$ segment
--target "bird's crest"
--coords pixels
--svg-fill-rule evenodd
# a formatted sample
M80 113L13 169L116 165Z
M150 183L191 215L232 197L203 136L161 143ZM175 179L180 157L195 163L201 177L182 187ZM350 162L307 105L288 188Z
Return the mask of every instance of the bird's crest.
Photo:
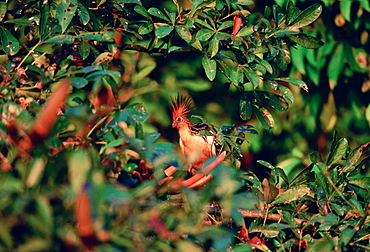
M183 96L179 94L178 95L178 96L174 98L172 98L171 105L172 109L173 121L176 121L177 118L181 117L185 120L187 120L186 117L189 112L195 109L195 108L190 109L191 105L193 104L192 100L190 96Z

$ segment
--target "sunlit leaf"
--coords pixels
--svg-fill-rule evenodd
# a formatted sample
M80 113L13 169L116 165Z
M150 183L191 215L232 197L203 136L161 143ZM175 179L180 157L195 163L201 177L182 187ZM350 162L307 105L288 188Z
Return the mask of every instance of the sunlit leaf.
M324 44L321 40L312 36L307 35L303 33L299 33L294 35L286 34L291 40L295 42L299 45L305 48L309 49L313 49L322 47Z
M246 95L242 95L242 96L239 103L239 111L241 119L245 121L249 120L252 115L253 112L251 103L250 98Z
M311 196L312 194L311 189L306 185L304 184L296 186L292 187L291 187L282 193L277 196L276 199L270 204L279 204L285 202L289 202L289 203L293 201L298 200L303 197L306 196Z
M158 24L154 24L158 26L155 30L155 35L156 33L157 38L162 38L170 34L174 29L174 27L170 25L165 24L161 24L157 23Z
M198 31L196 35L196 38L201 41L206 41L210 39L215 33L213 30L206 29L202 29Z
M267 109L262 107L260 108L253 106L253 111L255 114L257 118L265 129L271 129L274 125L274 120L272 116L268 111Z
M58 36L51 37L46 40L45 43L62 44L73 44L75 40L75 38L71 35L56 35Z
M91 45L86 42L82 41L78 44L78 50L82 59L85 60L90 54L91 49Z
M254 4L254 1L252 0L234 0L230 1L236 4L243 5L249 5Z
M210 40L209 45L208 51L209 53L211 58L215 56L218 53L219 49L219 41L215 36Z
M10 55L14 55L15 54L19 51L20 47L18 40L11 34L8 30L1 26L0 29L0 36L2 45L4 52Z
M149 22L143 22L145 23L141 24L138 30L138 32L140 35L144 35L149 33L153 31L154 30L154 26L152 22L148 21Z
M89 23L90 19L90 15L88 10L84 4L83 4L79 1L78 3L77 12L81 22L83 25L87 25Z
M333 242L331 237L326 236L324 237L319 239L315 241L311 244L308 247L305 251L308 252L314 252L323 251L321 252L328 251L332 251L334 248L334 242Z
M88 84L88 80L86 78L80 77L72 77L68 79L70 80L72 85L77 88L81 88L87 85Z
M308 92L308 88L305 82L299 79L295 78L286 77L284 78L274 78L274 80L286 82L293 85L297 86L304 89L307 93Z
M260 76L254 71L248 67L243 67L243 70L245 74L248 79L252 84L254 88L258 87L258 86L260 82Z
M329 77L329 78L335 85L337 82L339 77L342 72L344 64L345 53L343 49L343 44L341 43L339 43L333 53L330 60L328 67L327 73Z
M207 56L205 55L202 59L202 64L208 79L211 81L213 81L216 75L217 71L217 64L215 60L211 59Z
M317 3L315 4L314 4L302 11L293 22L289 25L290 27L299 28L306 26L310 24L316 20L321 14L322 10L322 8L321 4Z
M205 1L203 0L193 0L192 3L191 9L190 11L190 15L192 16L200 5Z
M176 26L176 31L179 36L185 41L188 43L190 43L192 40L192 35L189 30L188 28L181 26Z
M76 194L77 193L81 190L88 178L88 174L91 168L91 160L89 156L87 151L80 149L82 150L77 150L69 154L67 162L68 162L68 177L72 187L72 188Z
M112 31L105 31L103 32L91 32L81 33L78 35L74 37L77 38L84 38L93 40L103 42L112 42L114 39L114 32Z
M7 3L5 2L0 2L0 21L2 21L5 16L5 15L7 11Z
M254 126L250 125L240 125L242 126L235 127L234 131L235 129L235 131L246 132L254 134L258 134L258 133L254 128Z
M56 19L58 20L61 27L62 28L61 33L64 33L71 22L77 9L78 4L77 0L73 0L69 1L64 0L60 2L57 8L56 15Z
M148 8L148 13L153 16L157 17L166 21L170 22L170 21L166 15L161 11L158 8L152 7L149 10ZM142 14L141 12L140 14Z
M343 162L343 159L348 149L348 140L345 138L341 138L343 139L340 139L334 148L334 149L330 154L328 158L327 165L329 166L333 165L340 164Z
M147 18L151 18L146 8L140 5L136 5L134 8L135 11L141 15Z

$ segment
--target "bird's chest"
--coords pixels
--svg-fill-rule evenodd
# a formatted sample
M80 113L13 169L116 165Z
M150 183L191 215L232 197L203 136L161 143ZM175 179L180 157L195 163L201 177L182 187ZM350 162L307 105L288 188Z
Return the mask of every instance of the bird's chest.
M212 149L213 137L205 136L194 135L192 134L187 130L179 130L180 139L179 141L180 147L184 155L188 156L195 152L198 152L206 154L208 156L210 156L212 151L210 150Z

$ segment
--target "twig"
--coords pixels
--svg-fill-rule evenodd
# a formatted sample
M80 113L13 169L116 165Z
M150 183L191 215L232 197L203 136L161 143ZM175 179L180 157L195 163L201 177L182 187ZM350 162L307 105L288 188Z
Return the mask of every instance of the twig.
M242 215L243 217L248 218L265 218L265 216L267 220L277 221L281 221L287 223L287 221L283 219L283 216L279 214L271 213L267 214L267 217L266 215L266 211L260 210L253 210L239 209L239 211ZM299 225L306 221L305 220L297 218L293 218L295 222Z
M158 48L149 49L148 47L140 45L125 44L119 46L119 49L124 50L133 50L150 54L158 53L161 54L185 53L194 52L199 52L201 51L192 48L184 49L180 49L169 51L168 49Z

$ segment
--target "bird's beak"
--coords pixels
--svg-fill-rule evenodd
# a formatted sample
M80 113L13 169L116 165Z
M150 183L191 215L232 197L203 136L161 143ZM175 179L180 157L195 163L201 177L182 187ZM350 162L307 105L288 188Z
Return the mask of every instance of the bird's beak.
M175 122L172 123L172 128L175 128L177 125L177 123Z

